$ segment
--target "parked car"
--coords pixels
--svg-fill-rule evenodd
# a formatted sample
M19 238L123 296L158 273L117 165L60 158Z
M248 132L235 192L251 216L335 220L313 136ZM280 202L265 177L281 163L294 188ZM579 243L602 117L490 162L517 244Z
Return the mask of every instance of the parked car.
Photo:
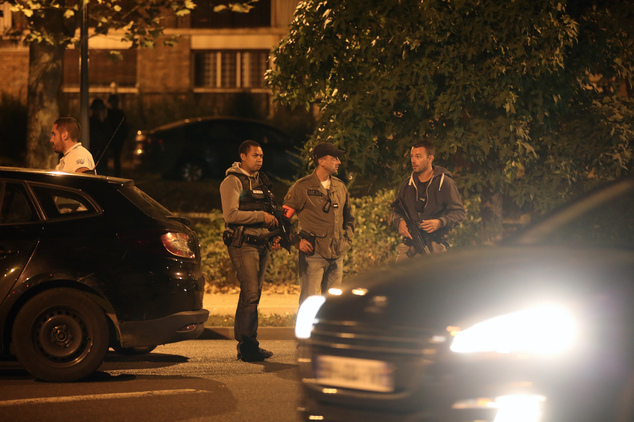
M202 333L209 312L202 308L205 281L201 273L198 237L185 220L174 215L135 186L132 180L46 171L0 167L0 354L15 354L23 366L36 378L48 381L74 381L87 377L100 366L109 347L124 353L142 353L151 351L156 345L196 338Z
M634 178L628 178L606 186L575 201L504 242L492 247L458 249L369 272L346 283L341 295L311 296L300 308L296 328L300 343L299 363L303 392L300 412L304 420L337 421L444 421L601 422L634 420L634 220L630 211L634 206Z
M240 160L238 152L239 145L246 140L254 140L262 146L264 153L264 164L262 170L272 176L289 179L294 177L300 166L301 160L295 148L293 139L283 132L267 124L256 120L237 118L202 117L173 122L148 131L139 131L136 137L135 162L138 167L149 171L160 172L166 177L190 181L196 181L206 177L224 177L226 169L234 162Z

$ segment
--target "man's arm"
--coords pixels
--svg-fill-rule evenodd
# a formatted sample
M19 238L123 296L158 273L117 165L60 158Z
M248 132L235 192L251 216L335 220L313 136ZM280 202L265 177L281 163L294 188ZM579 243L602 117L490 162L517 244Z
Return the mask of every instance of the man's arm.
M466 212L462 203L461 198L456 183L450 178L446 178L445 185L447 201L445 208L445 213L438 218L441 222L441 227L454 227L463 221L466 216Z
M344 186L346 198L343 210L343 227L345 231L346 235L351 242L354 237L355 220L350 202L349 193Z

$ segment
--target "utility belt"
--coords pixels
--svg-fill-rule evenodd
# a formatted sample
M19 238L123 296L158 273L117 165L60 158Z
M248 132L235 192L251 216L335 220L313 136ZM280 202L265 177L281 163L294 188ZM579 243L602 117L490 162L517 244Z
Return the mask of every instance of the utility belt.
M261 236L244 235L243 242L249 244L261 246L261 245L265 245L268 243L268 239L260 237Z
M260 246L268 244L268 238L259 236L244 234L244 226L236 226L226 229L223 233L223 243L227 246L232 246L237 248L241 247L243 243Z

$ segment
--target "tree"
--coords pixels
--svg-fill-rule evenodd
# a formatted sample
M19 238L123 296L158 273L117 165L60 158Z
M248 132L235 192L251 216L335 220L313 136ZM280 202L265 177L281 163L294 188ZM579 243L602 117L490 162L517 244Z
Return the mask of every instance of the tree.
M276 67L267 73L267 82L274 91L276 101L292 107L318 105L322 114L310 143L327 140L346 148L347 165L357 170L364 179L374 181L374 187L392 186L410 170L407 155L412 142L422 136L433 136L437 145L436 163L443 163L458 173L457 180L466 197L479 202L482 221L482 242L501 238L503 198L509 198L518 206L540 213L595 181L610 179L631 171L634 127L634 106L628 97L616 94L634 81L634 49L631 22L633 12L626 2L607 0L566 2L561 0L368 0L310 0L300 3L288 35L272 53Z
M51 168L53 158L49 142L51 128L54 121L59 115L59 96L62 83L64 52L69 45L79 43L77 31L80 25L81 0L8 0L12 11L22 13L26 18L28 25L25 40L29 45L29 71L27 96L28 120L26 165L30 167ZM142 0L131 2L116 0L83 0L89 4L91 23L96 34L104 35L113 30L123 29L123 39L130 42L132 48L141 47L152 47L157 39L163 32L163 18L171 13L180 16L188 14L196 6L192 0ZM166 44L174 41L166 39Z

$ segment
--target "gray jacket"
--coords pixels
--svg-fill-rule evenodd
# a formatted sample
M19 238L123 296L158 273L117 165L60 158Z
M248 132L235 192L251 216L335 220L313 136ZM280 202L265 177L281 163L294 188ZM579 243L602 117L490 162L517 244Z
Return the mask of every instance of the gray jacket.
M226 225L245 225L244 234L259 236L270 232L264 225L265 217L265 211L245 211L239 209L240 201L240 195L243 190L243 186L241 180L232 174L238 173L243 174L248 176L250 181L254 187L260 185L259 174L250 175L241 168L239 162L235 162L230 168L226 170L226 176L219 188L221 199L223 215Z

